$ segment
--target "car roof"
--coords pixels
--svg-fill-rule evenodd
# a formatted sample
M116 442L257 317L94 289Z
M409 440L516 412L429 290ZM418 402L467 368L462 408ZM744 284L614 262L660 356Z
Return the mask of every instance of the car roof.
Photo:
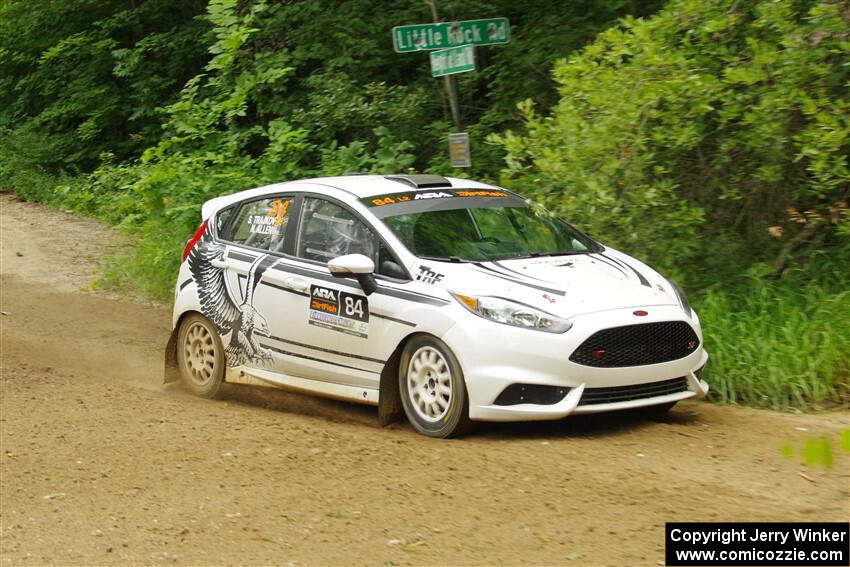
M359 199L385 194L416 190L428 191L443 188L465 188L498 189L494 186L471 180L433 175L415 174L405 175L354 175L318 178L291 182L292 183L306 183L326 185L346 191L353 194Z
M205 220L218 210L230 204L246 199L284 191L299 191L298 185L311 186L314 191L317 186L325 186L346 192L359 199L380 195L411 191L434 191L442 188L489 189L505 190L498 187L473 180L422 174L377 175L371 174L357 174L341 176L304 179L273 184L215 198L203 203L202 216Z

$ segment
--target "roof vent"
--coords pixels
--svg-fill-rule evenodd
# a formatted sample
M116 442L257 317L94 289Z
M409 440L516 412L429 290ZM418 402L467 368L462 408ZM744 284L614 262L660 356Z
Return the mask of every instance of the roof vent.
M447 178L438 175L422 174L412 174L410 175L395 175L385 176L386 179L408 185L416 189L425 189L443 187L452 187L451 183Z

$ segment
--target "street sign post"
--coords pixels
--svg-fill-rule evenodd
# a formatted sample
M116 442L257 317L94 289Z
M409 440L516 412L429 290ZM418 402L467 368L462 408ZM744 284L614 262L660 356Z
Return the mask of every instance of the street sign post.
M471 167L471 158L468 133L464 132L452 133L448 134L450 159L452 167L458 168Z
M471 20L447 23L445 22L437 23L397 26L392 29L393 44L395 51L401 53L418 51L443 49L465 45L492 45L509 43L510 37L510 27L507 18L490 18L492 19Z
M430 51L431 72L432 76L436 77L466 72L475 71L475 48L471 45L456 47L443 50Z
M425 0L431 9L434 23L397 26L392 29L392 35L394 50L400 53L423 51L430 51L431 72L433 77L442 77L456 132L448 135L451 166L456 167L471 167L471 159L468 134L463 132L459 100L457 92L456 78L452 75L475 70L475 46L506 44L510 41L510 28L508 19L504 17L453 22L439 22L436 0Z

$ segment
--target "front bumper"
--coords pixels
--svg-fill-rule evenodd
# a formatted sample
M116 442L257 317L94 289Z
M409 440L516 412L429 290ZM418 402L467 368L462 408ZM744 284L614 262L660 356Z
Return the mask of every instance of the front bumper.
M511 421L556 420L572 414L601 412L643 407L706 396L709 386L695 374L707 363L708 353L702 348L702 334L698 321L689 319L677 306L655 306L643 308L651 314L636 321L633 308L593 313L572 318L573 327L564 334L554 334L512 327L488 321L471 314L449 330L443 339L458 357L464 372L469 401L470 419L485 421ZM600 368L581 365L569 360L571 353L585 340L598 330L626 325L665 321L685 321L693 327L701 344L685 357L664 363L614 368ZM687 390L657 396L610 403L581 404L584 391L589 388L624 387L647 384L683 377L687 385ZM494 401L511 384L528 384L570 388L565 397L556 403L544 404L523 403L511 405L498 405Z

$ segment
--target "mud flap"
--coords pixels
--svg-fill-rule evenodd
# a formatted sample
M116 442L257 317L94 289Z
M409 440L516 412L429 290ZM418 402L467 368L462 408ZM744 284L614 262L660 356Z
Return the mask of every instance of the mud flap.
M398 368L402 347L400 346L393 353L387 361L382 371L380 379L379 401L378 406L378 421L381 426L386 426L400 420L404 417L403 407L401 404L399 388Z
M176 382L180 379L177 361L177 351L176 347L178 331L178 327L175 327L171 334L165 349L164 358L164 383L166 384Z

